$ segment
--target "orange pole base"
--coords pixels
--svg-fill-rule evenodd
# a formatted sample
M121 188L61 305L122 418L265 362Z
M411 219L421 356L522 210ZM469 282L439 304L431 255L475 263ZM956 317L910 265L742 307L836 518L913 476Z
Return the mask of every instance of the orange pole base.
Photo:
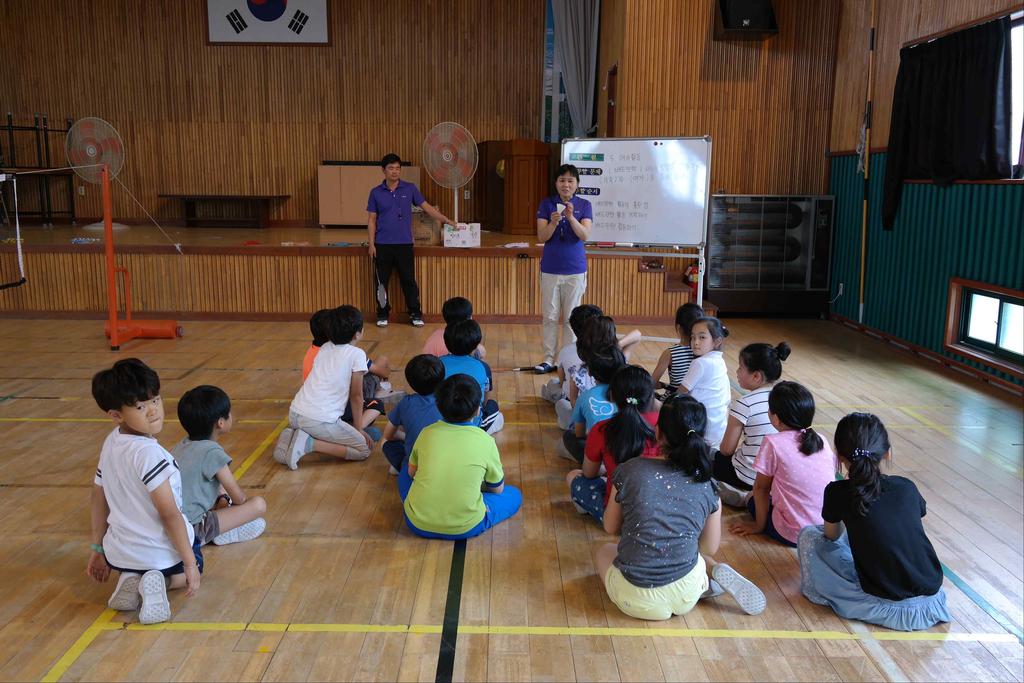
M183 336L183 329L176 321L166 320L133 320L129 321L119 320L117 326L118 345L122 344L133 339L143 338L148 339L172 339ZM104 328L104 332L107 338L111 337L110 323L106 322Z

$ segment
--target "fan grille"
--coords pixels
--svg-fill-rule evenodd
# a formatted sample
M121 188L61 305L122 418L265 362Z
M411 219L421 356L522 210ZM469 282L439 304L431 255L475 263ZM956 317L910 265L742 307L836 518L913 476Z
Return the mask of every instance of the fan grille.
M468 130L459 124L451 122L436 124L426 135L423 145L423 163L429 175L437 184L450 189L458 188L468 183L474 174L478 163L478 151L476 141Z
M107 164L111 178L116 177L123 167L125 156L124 146L120 136L115 128L103 119L92 117L77 120L67 134L65 149L68 162L80 177L90 183L97 184L101 182L101 164Z

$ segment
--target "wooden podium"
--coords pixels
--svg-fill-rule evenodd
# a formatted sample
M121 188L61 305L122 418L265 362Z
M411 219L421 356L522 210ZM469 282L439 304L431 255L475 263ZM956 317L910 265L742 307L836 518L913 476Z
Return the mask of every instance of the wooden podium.
M550 186L549 145L538 140L525 139L506 141L488 141L480 143L480 166L474 179L473 184L478 207L483 207L482 222L486 228L513 234L531 235L536 233L536 211L540 201L554 190ZM497 173L498 164L504 161L504 180Z

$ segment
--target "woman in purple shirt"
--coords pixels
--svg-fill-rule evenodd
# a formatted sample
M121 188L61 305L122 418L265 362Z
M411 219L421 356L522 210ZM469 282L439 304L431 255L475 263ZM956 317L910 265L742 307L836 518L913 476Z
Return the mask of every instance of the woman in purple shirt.
M579 185L579 172L575 165L565 164L558 169L555 187L557 194L542 200L537 212L537 235L544 245L541 263L541 302L543 321L543 342L544 360L534 368L540 375L553 371L558 345L558 328L561 321L564 327L562 345L569 344L576 340L567 321L572 310L580 304L586 288L586 265L585 243L589 238L592 226L593 212L590 202L575 195Z

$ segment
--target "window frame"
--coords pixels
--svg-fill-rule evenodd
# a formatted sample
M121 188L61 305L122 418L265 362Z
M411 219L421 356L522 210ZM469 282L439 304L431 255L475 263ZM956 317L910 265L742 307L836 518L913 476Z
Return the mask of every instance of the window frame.
M1004 302L1020 305L1024 305L1024 292L977 281L954 277L950 279L948 299L946 327L943 347L946 351L960 355L1024 380L1024 357L998 346L999 334L999 326L1002 320ZM997 322L996 343L991 343L967 336L972 294L977 294L997 299L999 303Z

